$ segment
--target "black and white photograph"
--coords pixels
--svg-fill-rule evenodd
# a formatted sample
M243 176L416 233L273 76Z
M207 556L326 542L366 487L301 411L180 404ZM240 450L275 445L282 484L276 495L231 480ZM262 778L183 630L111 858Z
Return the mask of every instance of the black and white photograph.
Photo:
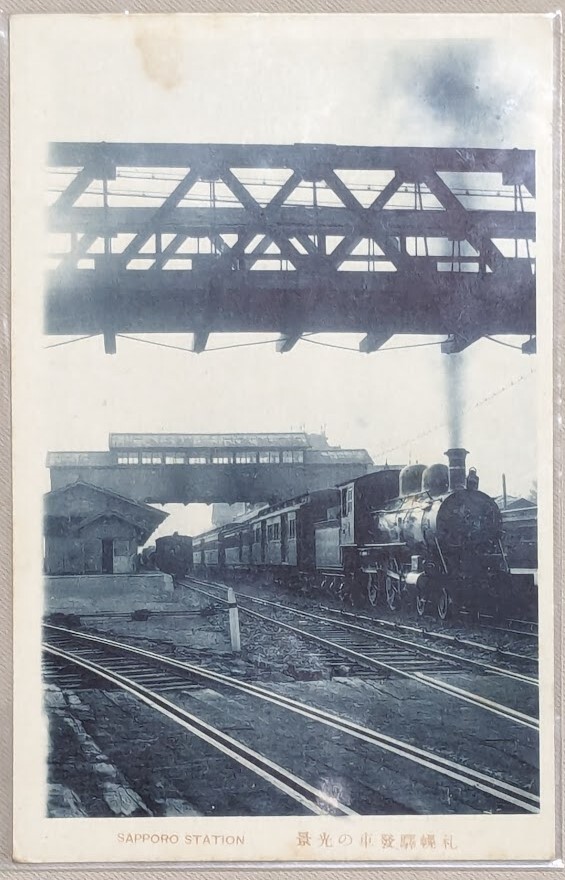
M552 17L542 15L126 15L15 16L12 29L13 427L15 551L15 857L29 861L442 861L552 858L554 848L552 490Z

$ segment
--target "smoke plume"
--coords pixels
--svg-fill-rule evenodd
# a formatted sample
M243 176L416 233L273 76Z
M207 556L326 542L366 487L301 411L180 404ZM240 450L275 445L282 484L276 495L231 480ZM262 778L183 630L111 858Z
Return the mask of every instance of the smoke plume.
M463 420L464 412L464 393L465 379L464 362L462 354L446 354L441 357L444 374L445 393L448 421L448 448L458 448L465 445L462 441L464 430Z
M415 108L426 114L439 135L459 146L500 145L508 138L508 129L513 127L517 106L516 84L508 81L505 69L496 56L493 44L482 40L424 41L398 49L394 60L395 80L392 86L393 91L410 98Z

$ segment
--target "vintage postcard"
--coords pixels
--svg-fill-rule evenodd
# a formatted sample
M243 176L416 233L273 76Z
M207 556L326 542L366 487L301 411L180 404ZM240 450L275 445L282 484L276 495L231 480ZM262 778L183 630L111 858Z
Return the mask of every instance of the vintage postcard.
M13 277L13 418L15 662L14 856L24 862L452 862L555 859L552 428L553 265L552 224L553 16L547 15L15 15L10 36Z

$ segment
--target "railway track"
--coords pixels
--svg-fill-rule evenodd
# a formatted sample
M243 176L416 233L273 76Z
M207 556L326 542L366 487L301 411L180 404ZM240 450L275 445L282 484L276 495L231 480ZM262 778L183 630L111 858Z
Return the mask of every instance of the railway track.
M471 704L516 723L535 730L539 729L539 719L506 705L458 687L431 675L461 672L470 667L477 669L484 673L518 681L526 686L537 688L537 681L534 677L449 653L433 647L419 644L394 636L284 605L280 603L236 593L240 611L264 622L282 628L318 645L327 652L347 657L360 666L413 679L435 690L448 694L453 698ZM202 589L202 585L224 591L227 585L186 577L181 584L219 602L227 604L227 600L215 593ZM277 614L286 614L286 620L257 612L251 605L275 609ZM308 629L295 625L297 617L307 621Z
M480 625L484 628L496 632L500 632L508 635L519 636L529 638L534 640L538 640L538 625L534 622L515 620L510 620L507 622L513 626L505 626L481 623ZM516 628L517 625L521 628Z
M120 646L123 655L116 657L117 642L111 649L109 640L89 639L90 644L77 653L75 640L85 637L67 630L67 642L70 634L74 637L75 651L47 642L43 647L47 654L74 665L94 676L128 693L246 768L297 802L311 814L343 816L356 814L349 807L254 750L162 696L162 673L156 672L128 651L126 646ZM166 683L170 686L170 676L166 676Z
M537 664L537 657L530 654L519 653L501 646L488 644L454 634L439 631L378 617L356 613L319 604L316 609L323 612L332 614L341 618L355 620L381 628L401 632L406 632L430 641L436 641L459 648L469 648L484 653L493 655L497 658L511 662L517 661L521 664ZM507 628L490 626L485 628L510 634L514 632ZM520 630L519 634L537 638L537 629L529 632Z
M408 761L422 770L448 779L478 793L499 810L502 803L507 810L535 813L539 811L539 796L528 790L380 732L368 727L255 684L243 681L186 661L163 656L149 650L100 636L46 624L44 647L46 656L79 669L82 673L96 677L124 690L211 745L256 774L299 803L309 812L319 815L356 815L351 808L237 740L162 696L163 691L178 688L184 692L199 687L244 694L255 700L265 701L289 712L320 724Z

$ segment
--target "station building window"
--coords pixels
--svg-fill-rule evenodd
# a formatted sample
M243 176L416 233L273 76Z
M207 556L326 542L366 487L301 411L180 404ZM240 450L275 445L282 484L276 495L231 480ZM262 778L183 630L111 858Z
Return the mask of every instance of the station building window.
M217 455L212 457L212 464L232 464L232 457L228 455Z
M296 538L296 522L295 518L289 518L288 524L289 528L289 539L292 539L291 540Z
M259 463L276 463L276 464L280 463L280 451L263 451L259 453Z
M149 465L162 464L162 455L158 453L142 453L141 458L141 463L145 465Z
M118 464L124 465L135 464L139 464L139 457L138 453L129 453L125 454L118 454Z
M256 462L256 454L249 452L241 452L235 454L235 464L250 464Z
M185 459L184 455L180 454L165 455L165 464L173 465L178 464L185 464Z
M262 527L258 526L255 528L255 532L254 539L255 543L261 543L261 528Z

